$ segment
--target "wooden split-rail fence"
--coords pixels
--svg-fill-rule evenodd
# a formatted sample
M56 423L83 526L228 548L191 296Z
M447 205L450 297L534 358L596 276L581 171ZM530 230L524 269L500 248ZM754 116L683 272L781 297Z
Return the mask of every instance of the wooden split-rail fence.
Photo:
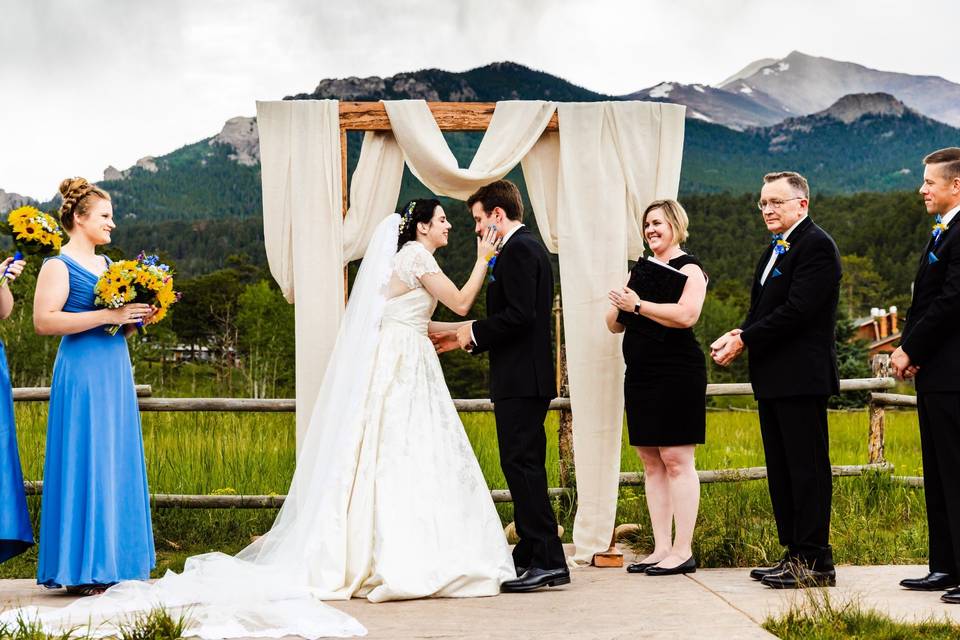
M887 375L888 357L881 355L874 360L874 370L878 377L841 380L840 393L869 392L868 409L869 413L868 454L864 465L833 465L833 475L839 477L854 476L877 472L892 473L894 467L884 459L885 408L890 407L916 407L916 397L887 392L895 386L895 380ZM295 412L294 399L203 398L154 398L148 385L137 385L137 392L140 411L205 412ZM152 505L159 508L279 508L283 503L285 495L220 495L152 494ZM559 412L560 486L549 489L551 497L574 498L574 474L572 440L572 412L569 398L562 397L551 401L550 410ZM741 468L697 471L702 483L751 481L766 478L766 467ZM706 397L752 395L752 387L749 383L708 384ZM14 401L49 401L49 387L14 388ZM456 399L454 403L459 412L493 412L493 403L484 399ZM643 484L643 473L623 472L620 476L620 486L637 486ZM490 492L495 503L512 501L509 491L496 489ZM26 481L27 494L42 495L42 481ZM922 478L893 476L896 480L912 486L922 486ZM565 391L566 384L561 384L561 393Z

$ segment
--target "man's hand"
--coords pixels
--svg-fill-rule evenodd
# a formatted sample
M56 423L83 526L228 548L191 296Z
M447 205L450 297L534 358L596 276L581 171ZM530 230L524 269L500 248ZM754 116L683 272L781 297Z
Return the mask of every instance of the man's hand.
M743 331L738 328L730 331L711 344L711 355L715 362L720 366L727 366L743 352L745 346L740 335Z
M902 347L898 347L891 355L890 362L896 376L902 379L910 378L916 375L919 368L911 363L909 356L903 351Z
M720 351L725 348L726 344L730 337L730 333L725 333L713 342L710 346L710 354L712 358Z
M465 351L470 352L472 349L472 321L460 327L456 333L457 340L459 347Z
M429 337L435 348L437 353L440 354L460 348L456 331L443 331L428 334Z

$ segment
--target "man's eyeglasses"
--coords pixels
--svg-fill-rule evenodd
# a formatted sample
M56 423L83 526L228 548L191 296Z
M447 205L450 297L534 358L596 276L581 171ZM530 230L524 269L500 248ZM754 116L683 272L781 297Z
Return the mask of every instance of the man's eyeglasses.
M803 197L788 198L790 199L780 200L782 199L761 200L756 203L761 212L765 211L768 206L775 211L779 211L787 201L800 200L806 199Z

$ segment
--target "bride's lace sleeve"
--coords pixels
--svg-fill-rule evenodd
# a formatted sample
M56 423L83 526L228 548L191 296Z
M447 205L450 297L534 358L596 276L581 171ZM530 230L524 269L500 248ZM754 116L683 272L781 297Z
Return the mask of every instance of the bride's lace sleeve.
M439 273L441 270L434 257L421 243L413 241L408 243L396 254L394 262L394 272L399 280L412 289L421 286L419 279L425 274Z

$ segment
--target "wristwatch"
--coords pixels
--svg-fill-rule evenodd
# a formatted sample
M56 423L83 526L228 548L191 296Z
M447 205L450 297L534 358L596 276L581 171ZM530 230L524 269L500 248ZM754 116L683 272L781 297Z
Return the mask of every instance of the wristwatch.
M633 313L636 315L640 315L640 310L641 306L639 302L637 302L634 307Z

